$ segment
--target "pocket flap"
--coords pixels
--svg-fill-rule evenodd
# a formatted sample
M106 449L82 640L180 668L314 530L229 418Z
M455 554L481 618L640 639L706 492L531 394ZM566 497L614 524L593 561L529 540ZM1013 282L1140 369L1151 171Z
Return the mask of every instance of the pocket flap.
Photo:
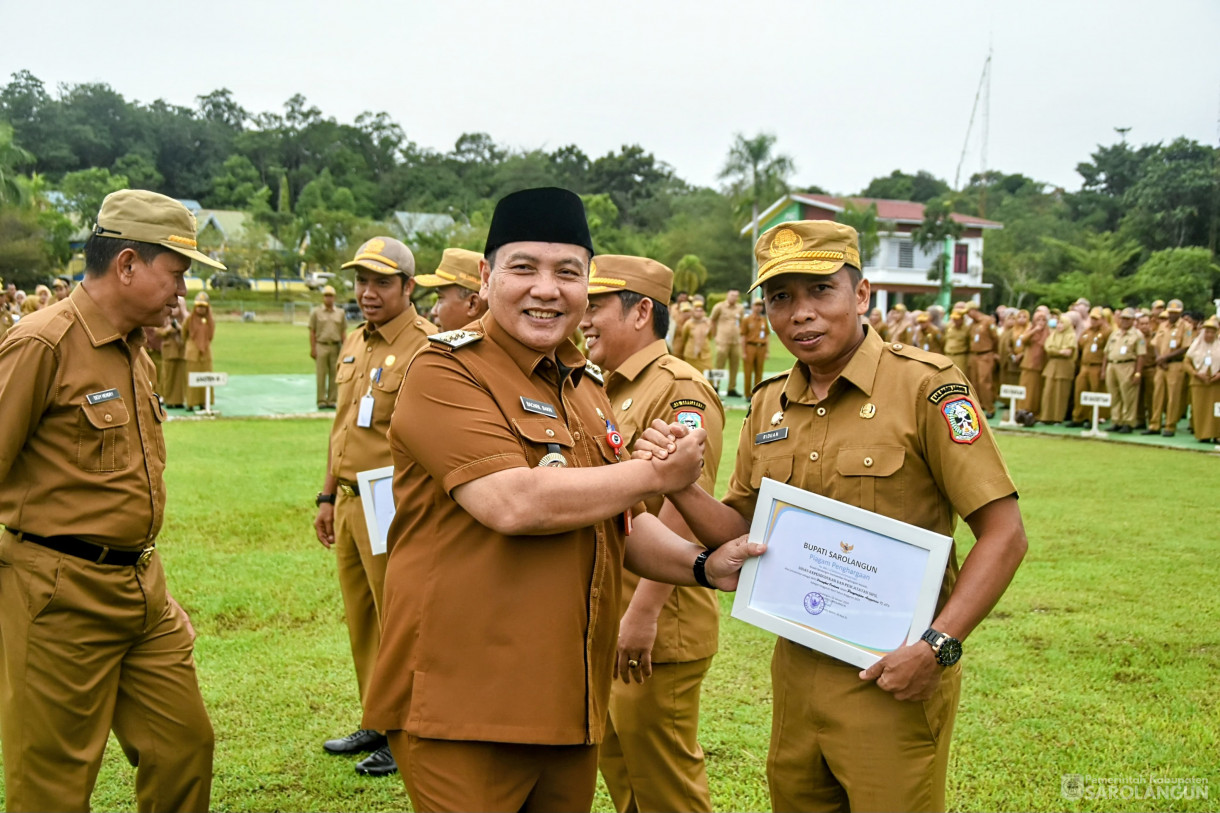
M751 474L751 487L759 488L764 477L786 484L791 478L793 467L793 456L791 454L757 460L753 462Z
M521 436L535 444L555 444L570 448L575 444L568 429L557 420L549 418L523 418L511 420L515 429Z
M340 364L335 377L335 383L344 383L351 380L355 375L355 363L349 363L347 364Z
M380 381L372 382L374 390L397 393L402 383L404 376L402 372L383 372Z
M881 477L893 475L902 467L905 456L905 448L894 446L870 447L860 447L844 448L839 451L837 461L837 471L841 476L866 476Z
M122 399L115 399L95 404L83 403L81 407L86 418L93 427L100 430L115 428L126 425L129 421L129 411Z

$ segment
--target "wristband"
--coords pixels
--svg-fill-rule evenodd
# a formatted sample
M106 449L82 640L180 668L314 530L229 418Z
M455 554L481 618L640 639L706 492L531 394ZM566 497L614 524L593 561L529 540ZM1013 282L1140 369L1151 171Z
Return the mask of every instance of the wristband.
M319 507L323 504L328 504L335 505L335 494L331 493L330 494L319 492L315 498L315 505Z
M715 590L717 588L708 581L705 569L706 563L712 552L710 549L703 549L697 556L693 564L693 574L696 582L703 587Z

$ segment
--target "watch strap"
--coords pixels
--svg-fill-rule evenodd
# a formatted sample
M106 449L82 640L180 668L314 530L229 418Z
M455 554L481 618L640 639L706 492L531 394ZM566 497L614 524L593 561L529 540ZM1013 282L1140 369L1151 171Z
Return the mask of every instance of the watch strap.
M707 578L705 567L706 563L712 552L710 549L705 549L698 554L693 565L693 574L696 582L701 586L711 589L717 589Z

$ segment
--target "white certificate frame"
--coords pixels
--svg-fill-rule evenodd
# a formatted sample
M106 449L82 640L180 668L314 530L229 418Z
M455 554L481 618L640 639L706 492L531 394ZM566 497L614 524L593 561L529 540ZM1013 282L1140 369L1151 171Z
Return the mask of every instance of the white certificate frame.
M360 492L365 519L369 535L371 551L374 556L387 553L387 541L389 526L395 511L392 492L393 466L388 466L357 473L357 481Z
M796 557L805 554L803 550L776 550L770 538L778 508L791 507L851 526L875 537L881 546L892 544L909 545L927 551L924 572L912 574L919 584L904 643L909 644L919 640L932 621L953 542L952 538L769 479L763 478L749 534L750 541L768 543L768 549L762 556L748 559L742 569L731 616L815 650L864 669L881 659L885 650L868 648L834 636L805 623L800 623L754 606L755 590L765 591L769 585L759 583L759 570L763 559L775 555Z

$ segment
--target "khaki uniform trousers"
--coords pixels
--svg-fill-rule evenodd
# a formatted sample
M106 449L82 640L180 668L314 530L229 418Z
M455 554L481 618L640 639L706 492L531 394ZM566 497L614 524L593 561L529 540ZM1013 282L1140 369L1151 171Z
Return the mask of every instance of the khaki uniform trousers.
M653 664L653 676L642 684L615 682L612 688L605 738L601 746L599 766L618 813L662 811L712 811L703 750L697 740L700 688L712 661L711 657L690 662Z
M337 388L336 377L339 359L341 344L337 342L331 343L316 342L316 352L315 368L316 372L316 405L321 406L333 406L337 404Z
M1026 397L1018 401L1017 405L1019 410L1027 410L1037 414L1041 406L1043 383L1041 371L1032 369L1023 369L1020 373L1019 385L1026 389Z
M372 676L378 653L381 632L380 609L384 588L387 554L373 556L361 498L347 495L340 490L336 495L335 514L335 549L337 569L362 707L365 703L367 686Z
M960 692L961 664L944 668L940 685L931 699L923 702L898 701L888 693L859 678L859 669L783 639L778 639L772 663L774 699L771 743L766 766L773 811L903 811L944 810L949 747Z
M959 354L946 354L947 358L965 374L969 378L968 360L969 356L966 352Z
M1152 408L1148 416L1148 428L1155 430L1175 431L1178 423L1184 415L1186 375L1182 361L1168 363L1167 369L1155 368Z
M1132 427L1136 424L1139 396L1139 382L1134 376L1136 366L1133 361L1111 362L1106 367L1106 387L1111 396L1112 404L1111 413L1114 425Z
M0 728L3 745L6 806L9 811L87 811L109 733L112 729L130 763L137 768L135 784L138 811L207 811L210 799L214 734L200 694L193 657L193 635L184 612L167 598L162 562L156 553L145 566L99 565L18 539L6 530L0 538Z
M159 382L159 393L167 405L186 405L186 390L187 372L185 359L180 358L164 359Z
M724 369L727 358L729 372L728 389L737 390L737 381L738 369L742 360L741 340L732 340L725 343L724 347L718 346L716 354L716 369Z
M1092 419L1092 407L1081 404L1081 394L1085 392L1100 392L1105 391L1106 383L1102 379L1100 362L1096 364L1082 364L1075 378L1074 389L1074 399L1075 403L1071 420L1079 422ZM1107 419L1112 409L1103 407L1098 412L1100 422Z
M748 395L759 382L763 381L767 346L763 344L748 343L745 350L744 367L745 380L743 394Z
M421 813L432 811L587 811L591 809L596 786L598 747L594 745L555 746L418 738L398 729L387 733L391 751L399 768L414 811Z
M985 413L994 413L996 391L994 383L994 374L997 355L991 351L980 353L969 353L968 358L968 378L974 388Z

